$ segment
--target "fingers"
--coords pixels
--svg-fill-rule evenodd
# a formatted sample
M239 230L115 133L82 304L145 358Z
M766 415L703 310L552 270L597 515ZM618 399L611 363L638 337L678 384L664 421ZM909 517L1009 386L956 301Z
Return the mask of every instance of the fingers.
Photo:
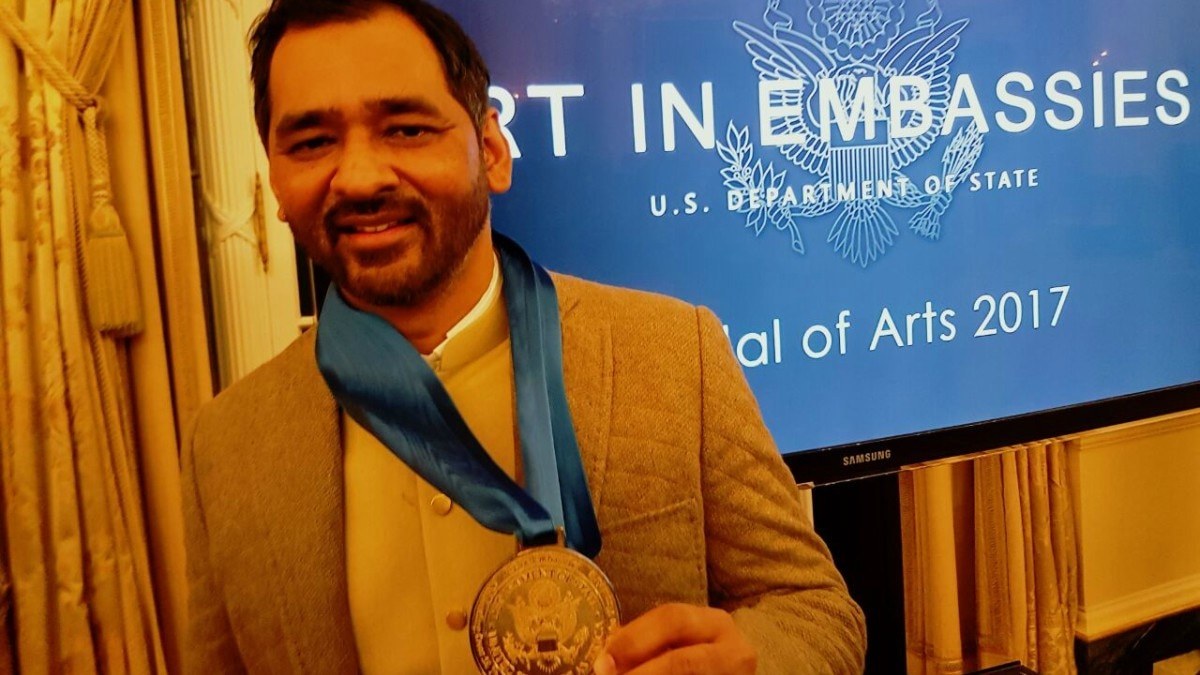
M726 663L727 655L722 653L720 646L716 644L703 644L676 649L666 652L631 670L626 671L626 675L693 675L719 673L753 673L753 665L750 670L731 670Z
M605 652L593 667L596 675L642 675L707 673L754 674L756 666L756 652L737 628L731 616L723 610L679 604L670 604L658 607L619 629L610 639Z
M727 613L716 609L679 604L665 604L651 610L619 629L609 640L606 650L613 658L618 672L624 672L633 667L646 662L671 649L715 642L724 633L734 629L732 619Z

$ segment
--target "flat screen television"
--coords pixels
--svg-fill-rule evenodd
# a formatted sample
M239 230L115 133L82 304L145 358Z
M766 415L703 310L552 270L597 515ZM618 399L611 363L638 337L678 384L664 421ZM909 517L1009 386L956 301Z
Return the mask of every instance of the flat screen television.
M1054 3L998 0L530 0L515 2L442 1L477 41L493 72L492 96L516 153L514 188L494 201L494 223L552 269L604 282L660 292L712 308L723 321L774 438L799 481L820 483L891 470L905 464L1060 435L1200 405L1200 40L1200 4L1192 0L1072 0Z

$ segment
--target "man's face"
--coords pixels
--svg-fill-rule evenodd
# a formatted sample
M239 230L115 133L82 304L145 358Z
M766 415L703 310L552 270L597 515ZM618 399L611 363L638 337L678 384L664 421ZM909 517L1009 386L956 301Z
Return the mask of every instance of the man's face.
M479 130L449 89L437 52L421 29L403 13L385 7L364 20L290 29L279 42L271 63L268 90L271 111L268 143L271 183L293 233L310 257L329 272L348 298L376 306L413 305L429 299L450 280L489 220L489 193L507 190L511 176L511 155L492 111Z

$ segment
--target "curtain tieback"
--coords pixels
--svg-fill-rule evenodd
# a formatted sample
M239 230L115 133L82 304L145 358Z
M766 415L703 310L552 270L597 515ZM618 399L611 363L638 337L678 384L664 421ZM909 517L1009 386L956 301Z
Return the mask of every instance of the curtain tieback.
M144 324L133 256L125 229L113 204L106 139L100 125L100 99L88 91L45 46L31 36L20 18L11 7L0 2L0 28L42 74L76 109L83 126L91 194L91 212L86 228L82 276L89 319L93 328L114 337L131 337L141 332Z

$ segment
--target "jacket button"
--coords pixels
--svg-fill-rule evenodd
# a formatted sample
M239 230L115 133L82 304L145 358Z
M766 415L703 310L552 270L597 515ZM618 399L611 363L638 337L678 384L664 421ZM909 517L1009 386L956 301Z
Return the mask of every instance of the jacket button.
M467 623L467 616L462 610L454 610L449 612L448 612L445 618L447 626L454 631L460 631L464 629Z
M435 514L442 516L448 515L451 511L453 507L453 503L448 496L439 493L432 498L430 503L431 507Z

